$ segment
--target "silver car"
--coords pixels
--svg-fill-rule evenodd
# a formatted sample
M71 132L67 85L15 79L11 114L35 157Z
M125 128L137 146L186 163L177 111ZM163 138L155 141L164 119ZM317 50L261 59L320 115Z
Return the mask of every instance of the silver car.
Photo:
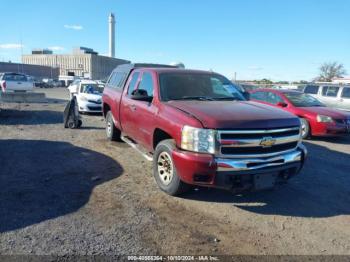
M314 84L316 85L306 85L303 90L303 92L309 94L313 96L328 106L342 110L350 111L350 86L328 85L318 85Z

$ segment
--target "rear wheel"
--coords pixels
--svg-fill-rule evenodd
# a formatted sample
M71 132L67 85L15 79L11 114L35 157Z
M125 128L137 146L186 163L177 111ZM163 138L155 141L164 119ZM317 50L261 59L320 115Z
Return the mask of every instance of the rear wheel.
M164 140L159 143L156 148L154 156L153 165L153 171L155 179L160 189L168 194L173 196L182 194L189 190L190 186L182 181L177 174L177 171L172 158L172 153L175 148L175 142L171 139L167 139L169 140Z
M106 115L106 132L107 138L111 141L121 141L121 134L120 130L119 130L115 127L111 111L108 111Z
M310 126L308 121L304 118L300 118L301 123L301 127L302 137L304 139L306 139L310 137Z

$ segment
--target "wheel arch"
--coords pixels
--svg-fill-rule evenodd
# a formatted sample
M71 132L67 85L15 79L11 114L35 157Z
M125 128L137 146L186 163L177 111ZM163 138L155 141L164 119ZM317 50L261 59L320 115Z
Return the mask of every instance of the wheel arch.
M309 120L307 116L303 115L299 114L301 115L297 115L297 117L305 119L307 121L309 128L310 135L312 136L314 132L314 128L312 124L310 123L313 122Z
M107 103L103 103L103 116L106 117L107 112L111 110L111 108Z
M157 127L154 131L153 136L153 150L155 150L155 149L160 142L164 140L170 139L174 139L170 134L162 129L158 128Z

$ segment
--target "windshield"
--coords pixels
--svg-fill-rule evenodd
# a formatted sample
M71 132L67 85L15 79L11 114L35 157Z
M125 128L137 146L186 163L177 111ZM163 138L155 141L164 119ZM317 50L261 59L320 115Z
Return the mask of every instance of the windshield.
M96 84L82 84L81 87L81 91L80 91L81 93L94 94L101 94L103 92L103 88L100 87Z
M161 73L159 77L160 79L160 96L162 101L179 100L206 100L210 101L229 100L245 100L240 91L228 80L223 76L212 74L187 73L179 73Z
M286 93L284 94L293 105L297 107L309 107L324 106L322 103L315 98L310 95L302 93L298 93L297 92L293 93Z

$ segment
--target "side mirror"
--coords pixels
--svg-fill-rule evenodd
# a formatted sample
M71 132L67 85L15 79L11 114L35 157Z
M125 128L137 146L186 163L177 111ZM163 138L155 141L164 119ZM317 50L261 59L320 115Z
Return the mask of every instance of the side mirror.
M278 107L282 107L283 108L288 106L286 103L282 102L278 102L277 105Z
M152 96L148 96L148 94L146 90L142 89L137 89L133 91L131 95L131 99L139 101L152 102L153 98Z
M250 100L250 93L246 91L245 91L241 94L243 95L245 99Z

